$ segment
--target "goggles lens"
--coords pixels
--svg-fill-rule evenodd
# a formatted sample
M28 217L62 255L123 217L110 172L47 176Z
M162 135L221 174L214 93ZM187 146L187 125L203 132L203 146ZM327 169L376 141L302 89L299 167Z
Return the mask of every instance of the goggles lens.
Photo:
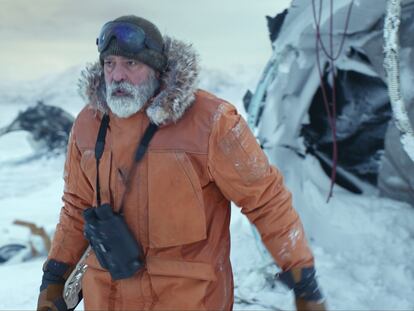
M162 54L162 47L155 43L154 41L147 37L143 29L136 25L131 23L125 22L107 22L102 28L98 38L96 39L96 43L98 47L98 50L100 53L107 48L112 38L116 38L117 42L121 49L129 53L137 53L146 48L154 50Z

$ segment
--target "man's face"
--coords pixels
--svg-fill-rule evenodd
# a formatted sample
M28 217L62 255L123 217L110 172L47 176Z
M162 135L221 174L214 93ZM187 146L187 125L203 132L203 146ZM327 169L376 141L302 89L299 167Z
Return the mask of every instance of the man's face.
M139 111L154 94L159 86L158 78L156 72L150 67L136 60L127 58L120 56L109 55L104 60L104 73L106 85L106 97L107 103L112 112L119 117L126 118Z

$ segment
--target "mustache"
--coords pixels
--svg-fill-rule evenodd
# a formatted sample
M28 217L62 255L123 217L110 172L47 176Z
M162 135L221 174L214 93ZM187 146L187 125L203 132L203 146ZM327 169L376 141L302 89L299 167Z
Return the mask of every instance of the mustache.
M134 86L131 84L125 81L120 81L122 82L112 82L108 87L109 94L111 94L111 96L114 96L119 92L123 93L124 96L132 96L134 90Z

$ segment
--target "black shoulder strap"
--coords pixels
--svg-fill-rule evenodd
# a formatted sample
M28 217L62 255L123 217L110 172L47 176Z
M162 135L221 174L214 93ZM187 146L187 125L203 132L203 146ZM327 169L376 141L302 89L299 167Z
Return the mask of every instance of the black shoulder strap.
M96 171L96 184L97 202L98 208L101 204L101 200L99 178L99 163L103 153L104 149L107 130L109 126L109 115L105 114L102 119L99 130L95 147ZM142 159L146 152L148 148L150 142L154 135L158 129L158 126L150 122L138 146L135 154L133 167L130 171L130 173L134 172L137 166L138 162ZM124 199L125 195L129 190L129 185L130 183L128 178L126 186L126 190L122 198L121 203L120 212L122 212L124 203ZM127 174L130 176L132 174Z
M109 126L109 115L105 114L104 114L103 118L102 118L97 138L97 140L95 148L95 159L99 161L102 156L104 149L105 141L107 130Z
M142 158L146 152L148 148L149 143L154 135L158 129L158 126L152 123L150 123L145 132L136 151L135 156L135 162L138 163Z
M126 183L126 187L121 199L120 210L119 208L119 213L123 213L124 204L126 195L128 194L130 189L131 181L132 176L134 176L139 162L143 157L148 149L149 143L158 129L158 126L152 123L150 123L146 129L146 130L137 148L135 155L134 162L128 174Z
M99 181L99 163L104 151L105 141L107 130L109 126L109 116L108 114L104 114L103 118L102 118L99 130L95 147L96 170L96 185L97 205L100 206L101 204L100 186Z

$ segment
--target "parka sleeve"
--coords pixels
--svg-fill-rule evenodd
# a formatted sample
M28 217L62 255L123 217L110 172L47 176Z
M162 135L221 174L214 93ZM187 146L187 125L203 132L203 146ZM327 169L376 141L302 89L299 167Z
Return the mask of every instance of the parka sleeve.
M240 116L232 105L223 102L219 107L214 118L214 122L209 141L209 153L208 168L212 179L217 185L227 199L234 202L257 228L265 245L280 268L285 271L295 267L308 267L314 264L313 256L308 246L301 221L292 205L291 193L285 187L281 173L273 166L269 165L267 158L257 142L244 119Z
M76 140L74 132L76 122L71 132L68 144L67 153L64 169L64 188L62 200L63 204L60 214L59 222L57 225L52 244L48 257L72 265L76 264L82 255L88 244L83 234L83 227L84 223L82 213L85 208L91 206L93 199L93 191L86 177L81 169L81 154L76 144Z

